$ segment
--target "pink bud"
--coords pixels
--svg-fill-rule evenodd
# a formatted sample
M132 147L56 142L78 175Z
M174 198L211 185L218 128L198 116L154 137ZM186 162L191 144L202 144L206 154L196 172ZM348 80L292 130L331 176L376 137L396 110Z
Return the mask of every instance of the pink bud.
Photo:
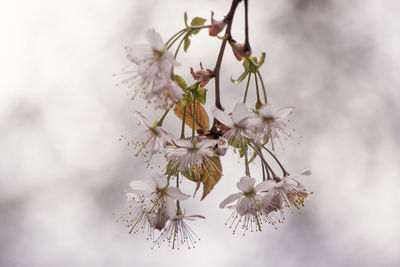
M213 15L214 17L214 13L212 10L211 15L211 19L212 27L209 28L209 35L212 36L216 36L225 28L226 22L223 20L214 20Z
M245 46L243 43L239 43L233 40L229 41L230 46L231 44L232 50L233 52L238 61L240 61L244 58L242 57L250 57L252 53L251 50L245 51Z
M201 81L200 86L201 88L205 86L212 77L212 71L209 69L201 69L195 72L194 72L193 68L190 68L190 70L194 80Z

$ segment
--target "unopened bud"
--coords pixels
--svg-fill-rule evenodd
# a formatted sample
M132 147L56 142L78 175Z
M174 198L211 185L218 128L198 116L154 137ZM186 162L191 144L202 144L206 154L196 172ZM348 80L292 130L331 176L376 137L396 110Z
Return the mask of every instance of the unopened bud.
M218 140L217 146L216 149L216 154L219 156L224 156L226 154L227 150L229 147L228 141L224 138L220 137Z
M193 68L190 68L190 70L194 80L199 81L201 81L200 86L202 88L205 86L212 77L212 71L209 69L201 69L195 72L194 72Z
M226 24L225 20L216 20L212 17L214 17L214 13L212 10L211 15L211 19L212 27L209 28L209 35L212 36L216 36L225 28Z

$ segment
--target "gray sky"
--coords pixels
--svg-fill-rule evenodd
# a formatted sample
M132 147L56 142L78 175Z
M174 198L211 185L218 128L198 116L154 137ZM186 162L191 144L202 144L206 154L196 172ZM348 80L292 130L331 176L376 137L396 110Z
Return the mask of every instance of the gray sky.
M135 152L117 139L122 135L131 135L137 131L137 122L132 113L145 107L142 100L130 101L132 91L122 86L114 87L120 78L111 76L127 65L124 46L144 41L145 30L153 26L166 39L182 27L184 10L192 17L197 16L208 18L212 9L220 19L229 9L230 1L92 1L5 1L0 8L1 47L0 52L0 179L0 266L206 266L264 266L268 264L276 266L399 266L400 228L398 209L400 128L399 89L400 51L399 47L400 5L396 0L373 1L293 0L271 1L250 1L250 34L254 55L267 52L267 60L262 70L271 102L278 106L297 106L291 121L301 139L299 146L297 137L284 143L285 150L277 153L291 173L313 170L313 175L303 179L304 183L314 194L300 214L289 215L286 223L277 230L265 226L262 233L250 233L244 237L234 236L224 224L230 213L217 206L229 194L234 192L243 169L237 162L237 156L230 153L223 159L224 176L205 201L189 200L185 206L190 213L202 214L208 218L191 224L202 240L194 250L171 251L168 247L151 250L151 244L141 235L130 236L123 226L115 223L112 212L124 209L123 190L127 190L129 181L148 177L150 172L141 161L133 156ZM185 66L176 70L185 77L189 77L188 66L197 66L200 60L205 67L213 67L220 42L201 33L194 39L188 55L182 54L177 58ZM243 87L230 84L230 76L237 77L241 72L241 64L237 63L228 48L222 67L222 103L230 112L235 101L240 101ZM239 7L233 30L234 37L243 42L243 8ZM165 122L173 130L180 121L172 116ZM145 114L154 119L160 116L160 112L148 109ZM210 104L213 100L213 86L208 86ZM189 183L183 186L188 194L194 187Z

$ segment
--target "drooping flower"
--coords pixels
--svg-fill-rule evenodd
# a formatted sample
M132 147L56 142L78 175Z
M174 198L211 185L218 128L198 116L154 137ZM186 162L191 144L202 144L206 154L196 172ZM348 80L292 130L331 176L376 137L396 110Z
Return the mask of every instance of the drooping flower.
M275 196L275 204L276 208L282 211L285 207L290 208L294 207L299 210L304 204L304 202L309 195L304 185L296 179L302 176L307 176L311 175L311 171L306 171L299 175L290 175L281 179L276 177L273 179L267 181L269 187L268 192ZM276 197L278 195L279 201Z
M160 79L167 78L170 76L171 68L180 65L176 61L171 51L167 50L161 38L160 34L153 29L149 29L146 33L147 41L148 39L149 44L142 44L131 46L126 47L127 56L130 61L138 66L137 73L146 81L152 81Z
M192 221L197 218L205 219L205 217L201 215L192 215L188 216L182 215L175 215L170 216L169 221L158 238L154 241L154 245L160 247L162 243L167 242L169 247L179 250L181 245L186 245L188 249L194 248L196 244L200 239L192 229L188 225L185 221L188 220Z
M251 56L252 52L251 49L246 50L245 48L245 44L243 43L239 43L232 39L232 40L229 41L229 43L235 56L238 61L240 61L245 57L247 58Z
M214 17L214 13L212 10L211 15L211 21L212 25L209 29L209 35L212 36L217 36L225 27L227 23L226 23L225 19L221 20L215 20Z
M131 232L137 232L144 225L148 223L151 227L151 228L160 230L164 227L168 217L166 214L170 214L169 210L173 209L176 205L175 200L185 200L191 196L185 194L178 188L168 185L168 179L164 174L158 173L154 173L151 180L133 180L130 184L131 189L132 187L133 192L127 194L128 199L130 198L138 204L133 207L135 209L133 213L132 211L131 218L127 221L132 222L128 225L132 227Z
M150 99L155 96L163 98L162 105L159 107L166 109L171 105L165 105L165 99L172 100L168 102L179 99L180 92L177 92L177 88L173 86L171 79L171 73L172 67L178 66L180 64L175 60L171 51L167 50L161 38L160 34L153 29L150 29L145 33L149 44L140 44L126 47L127 58L133 63L125 73L131 74L133 75L121 82L128 84L128 87L134 87L136 91L135 95L140 92L143 94L146 99Z
M252 114L248 110L244 103L237 103L234 108L232 115L230 115L214 107L212 111L216 119L230 129L223 134L223 137L227 139L230 144L234 141L239 142L239 144L244 144L245 138L254 138L254 134L252 133L252 129L249 123L249 119L251 118Z
M154 239L154 231L155 227L150 223L151 214L144 205L144 197L140 195L133 193L126 193L126 199L129 204L128 209L124 210L125 211L113 213L117 218L117 223L122 222L129 229L129 234L135 234L139 232L146 233L148 239Z
M200 86L200 88L203 88L213 76L212 75L212 71L209 69L201 69L195 72L194 72L193 68L190 68L191 73L194 80L201 81Z
M146 96L146 99L154 103L156 108L165 109L165 110L171 108L178 100L182 99L184 93L177 83L169 78L164 78L154 81L153 86L150 91Z
M262 143L266 142L270 138L275 138L279 137L279 133L286 134L284 135L289 135L288 131L287 120L287 116L293 112L294 108L295 107L291 107L277 108L269 104L263 104L257 112L255 125L256 125L258 141Z
M206 163L212 164L212 161L207 161L210 157L214 156L214 148L218 141L213 139L203 139L197 138L196 144L189 140L178 140L174 141L175 145L174 147L167 147L166 154L166 159L171 162L171 167L180 171L191 171L195 170L197 171L201 171Z
M235 233L240 223L244 235L247 230L254 231L261 231L263 222L275 224L275 218L265 208L265 202L263 202L263 191L267 190L269 186L267 182L262 182L255 186L256 180L254 177L243 176L237 184L238 189L242 192L232 194L222 201L219 208L225 208L229 204L236 201L236 204L227 207L234 209L226 224L230 224L229 228L233 228L233 233Z
M138 134L139 139L132 144L140 148L136 155L140 155L138 154L143 152L144 156L150 153L150 157L157 153L162 152L165 148L167 143L172 142L173 138L165 129L160 126L157 126L157 124L151 125L149 121L143 114L139 112L135 112L135 116L140 120L140 124L143 124L146 128Z

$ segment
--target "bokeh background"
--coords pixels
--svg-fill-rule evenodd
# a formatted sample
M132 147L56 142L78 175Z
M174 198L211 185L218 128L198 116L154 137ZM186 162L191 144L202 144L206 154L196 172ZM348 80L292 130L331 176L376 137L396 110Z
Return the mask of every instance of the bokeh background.
M125 45L143 42L145 30L153 26L166 39L182 27L184 10L191 16L209 17L211 9L220 19L230 7L229 0L119 1L104 0L36 1L2 1L0 11L0 208L0 267L93 266L330 266L400 266L399 180L400 170L400 94L399 1L393 0L308 0L250 1L250 34L254 55L267 52L267 60L262 70L271 102L278 106L297 106L291 120L298 136L284 142L284 150L279 149L278 154L290 172L313 171L313 175L302 180L315 193L300 215L294 214L277 230L267 226L259 233L233 236L224 224L230 213L217 207L223 198L236 190L235 185L244 169L231 152L223 159L224 177L204 201L188 200L185 206L189 213L202 214L208 218L204 221L195 221L191 225L203 240L192 250L173 251L166 247L150 250L151 244L141 235L130 236L123 225L115 223L112 213L125 208L123 193L132 179L147 178L150 172L141 160L134 157L134 150L118 140L121 135L130 136L139 130L132 112L145 108L142 100L131 101L132 90L122 86L114 87L124 76L112 76L128 64L124 50ZM181 53L177 59L184 65L176 71L189 79L188 66L198 66L199 61L211 69L214 64L220 41L202 32L193 41L188 54ZM242 70L227 48L222 68L223 104L229 111L242 95L243 86L233 86L229 80L230 76L238 77ZM243 41L243 5L237 11L232 34L239 41ZM178 119L170 115L165 123L172 131L179 123ZM154 120L161 115L149 107L143 112ZM209 85L209 101L213 103L213 86ZM186 184L185 191L190 194L194 185Z

